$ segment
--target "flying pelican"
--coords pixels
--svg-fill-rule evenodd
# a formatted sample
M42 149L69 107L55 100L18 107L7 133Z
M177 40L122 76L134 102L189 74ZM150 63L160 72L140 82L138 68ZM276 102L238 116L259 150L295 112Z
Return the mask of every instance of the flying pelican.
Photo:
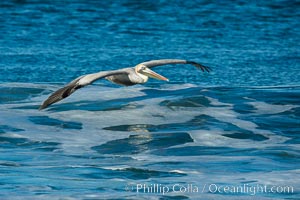
M162 59L160 60L153 60L145 62L139 64L134 67L125 68L117 70L107 71L103 71L95 73L83 75L75 79L66 85L62 88L57 90L46 99L40 107L39 110L46 108L50 105L59 101L69 96L78 89L93 83L96 80L104 78L112 82L120 85L129 86L137 84L142 84L147 82L149 77L165 81L169 81L167 78L149 69L158 66L172 64L188 64L192 65L201 70L209 72L211 70L210 67L205 66L201 64L191 61L176 59Z

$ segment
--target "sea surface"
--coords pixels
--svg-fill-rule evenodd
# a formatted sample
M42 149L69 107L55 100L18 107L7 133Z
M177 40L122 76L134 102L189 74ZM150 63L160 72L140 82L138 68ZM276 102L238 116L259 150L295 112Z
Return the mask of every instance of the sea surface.
M295 200L300 198L300 5L299 1L213 1L145 0L104 1L64 0L1 0L0 6L0 200L42 199L49 200L142 199L280 199ZM39 105L53 92L79 75L133 66L146 60L172 58L192 60L211 67L213 72L204 73L189 65L169 65L155 68L155 71L169 78L170 83L152 79L146 84L129 87L122 87L103 80L79 90L66 99L42 111L38 110Z

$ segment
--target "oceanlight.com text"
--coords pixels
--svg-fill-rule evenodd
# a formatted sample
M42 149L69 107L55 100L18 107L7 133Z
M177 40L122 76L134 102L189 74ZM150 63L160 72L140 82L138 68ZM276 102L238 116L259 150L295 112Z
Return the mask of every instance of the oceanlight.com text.
M278 194L294 194L294 186L265 185L259 184L247 184L235 185L213 184L215 183L199 185L195 184L181 184L177 183L169 185L167 184L160 184L138 183L133 184L129 184L125 186L125 190L130 192L134 192L138 194L157 194L164 195L170 193L200 193L223 194L238 194L249 195L253 196L259 194L267 193Z

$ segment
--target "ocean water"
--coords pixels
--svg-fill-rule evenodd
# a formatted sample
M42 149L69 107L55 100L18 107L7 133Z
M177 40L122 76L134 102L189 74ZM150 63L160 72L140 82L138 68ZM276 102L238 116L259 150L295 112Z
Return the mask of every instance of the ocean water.
M0 199L75 199L264 199L300 199L300 56L299 52L300 36L300 5L298 1L222 1L218 2L204 1L87 1L1 0L0 6ZM180 65L159 67L154 70L169 78L170 83L151 79L147 84L121 88L103 79L78 91L68 98L42 111L38 110L39 105L54 91L73 79L83 74L132 66L144 61L165 58L173 58L193 60L211 67L213 72L203 73L190 66Z

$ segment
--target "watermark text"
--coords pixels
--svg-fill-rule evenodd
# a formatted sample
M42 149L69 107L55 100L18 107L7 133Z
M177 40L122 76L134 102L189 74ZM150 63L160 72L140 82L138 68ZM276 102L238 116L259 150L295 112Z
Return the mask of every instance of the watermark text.
M134 192L138 194L156 194L165 195L169 193L196 193L227 194L240 194L249 195L253 196L259 194L267 193L278 194L294 194L294 187L292 186L267 185L257 184L249 184L231 185L217 184L213 183L200 185L194 184L183 184L177 183L173 184L139 183L129 184L125 186L125 190L129 192Z

